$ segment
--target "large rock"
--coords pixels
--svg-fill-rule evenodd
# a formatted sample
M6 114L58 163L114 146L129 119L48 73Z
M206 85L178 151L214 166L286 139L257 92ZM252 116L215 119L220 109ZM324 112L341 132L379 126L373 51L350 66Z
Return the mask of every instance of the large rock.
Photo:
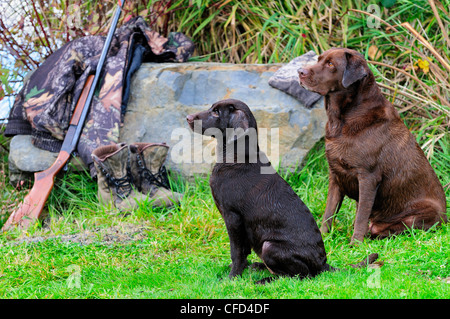
M199 63L147 63L142 65L133 78L131 86L131 94L120 137L121 141L129 143L138 142L165 142L171 147L166 165L170 169L178 172L187 177L197 174L208 174L215 159L215 140L191 132L186 121L186 115L209 108L213 103L226 98L233 98L242 100L251 108L258 122L260 146L266 153L274 166L295 170L301 163L305 155L323 135L326 117L322 98L311 109L307 108L290 95L269 86L268 80L283 64L265 65L245 64ZM30 136L16 136L11 141L9 158L11 177L13 183L34 172L44 170L55 161L57 154L38 149L32 145ZM80 160L76 158L72 161L77 164Z
M122 141L129 143L136 142L166 142L170 147L167 166L185 176L208 173L214 163L215 140L192 133L189 129L186 120L186 115L209 108L213 103L223 99L232 98L244 101L250 108L254 114L258 123L260 146L266 153L273 165L292 170L297 169L305 155L323 135L326 121L326 116L322 98L310 109L288 94L269 86L268 79L283 65L279 64L265 65L247 64L197 63L168 64L147 63L142 65L133 78L131 94L120 137Z
M32 143L30 135L17 135L12 138L10 142L10 151L8 159L9 165L9 175L11 184L16 185L20 181L32 178L33 174L31 173L42 171L50 167L55 161L58 155L59 154L37 148ZM71 157L69 163L77 170L87 169L86 167L79 157Z

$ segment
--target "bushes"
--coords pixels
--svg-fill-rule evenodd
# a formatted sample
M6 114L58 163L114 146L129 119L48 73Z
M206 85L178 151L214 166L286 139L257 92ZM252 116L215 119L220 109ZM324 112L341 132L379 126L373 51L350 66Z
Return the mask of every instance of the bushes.
M255 0L247 1L225 0L219 1L197 0L126 1L122 18L122 23L133 16L143 15L152 27L165 36L172 31L181 31L192 37L198 47L192 60L240 63L271 63L286 62L310 50L319 53L331 47L340 46L353 48L364 54L371 62L372 68L387 97L398 106L400 112L405 113L414 131L425 129L426 133L421 135L421 144L426 145L429 156L448 130L450 110L450 87L448 75L450 71L449 2L408 0L381 1L376 12L358 1L309 0L305 1L267 1ZM44 1L33 0L18 7L10 3L3 4L0 13L0 46L2 52L8 52L8 57L1 55L0 66L8 76L10 81L3 81L1 91L12 95L11 81L22 81L26 72L37 67L42 60L67 41L88 34L106 34L116 1L100 1L96 0ZM419 34L426 42L417 40ZM430 128L428 122L435 119ZM377 12L381 19L374 17ZM428 136L433 132L433 140ZM382 4L391 6L386 9Z

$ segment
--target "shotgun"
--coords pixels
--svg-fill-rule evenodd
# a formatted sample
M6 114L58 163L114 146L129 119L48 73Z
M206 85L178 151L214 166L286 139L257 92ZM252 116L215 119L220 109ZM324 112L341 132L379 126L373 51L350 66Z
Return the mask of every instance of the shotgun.
M116 8L110 29L106 38L96 70L95 76L89 75L84 86L81 94L74 109L72 117L60 151L54 163L47 169L43 171L35 173L34 177L35 181L33 187L16 210L11 214L2 228L3 232L16 226L26 229L39 218L54 185L54 181L56 176L66 164L75 150L79 140L85 120L97 86L105 59L108 52L121 12L123 6L124 0L118 0L118 4Z

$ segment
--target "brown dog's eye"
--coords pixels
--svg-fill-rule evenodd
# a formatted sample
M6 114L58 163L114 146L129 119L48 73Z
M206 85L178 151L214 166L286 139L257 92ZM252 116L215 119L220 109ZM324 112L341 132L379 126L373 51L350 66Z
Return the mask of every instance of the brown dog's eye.
M328 61L327 64L328 67L334 67L334 64L330 61Z

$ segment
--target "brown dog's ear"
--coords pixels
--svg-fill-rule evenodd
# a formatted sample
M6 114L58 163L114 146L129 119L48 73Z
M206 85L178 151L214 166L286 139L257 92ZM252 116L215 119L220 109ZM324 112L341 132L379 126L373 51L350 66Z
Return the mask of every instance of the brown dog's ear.
M346 51L345 55L347 60L347 65L343 75L342 82L343 88L347 88L354 83L362 79L368 75L365 69L363 60L361 58L354 55Z

